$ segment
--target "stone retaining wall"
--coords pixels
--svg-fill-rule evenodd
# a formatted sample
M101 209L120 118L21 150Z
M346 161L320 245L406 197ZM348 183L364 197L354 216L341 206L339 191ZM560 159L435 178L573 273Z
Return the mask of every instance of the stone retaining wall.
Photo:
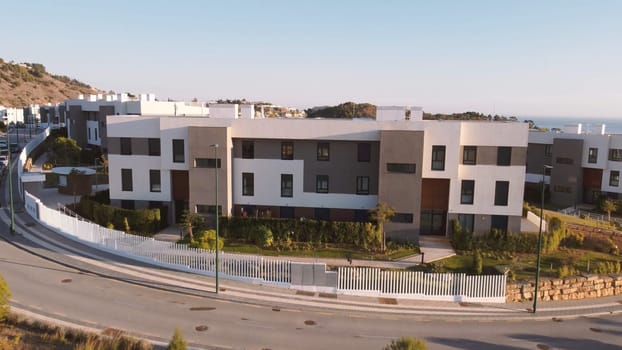
M584 275L576 277L570 277L562 279L544 279L540 281L539 292L539 300L546 301L572 300L601 297L616 295L622 295L622 274L612 274L610 275ZM535 288L535 281L527 282L508 283L506 293L506 302L519 302L532 300Z

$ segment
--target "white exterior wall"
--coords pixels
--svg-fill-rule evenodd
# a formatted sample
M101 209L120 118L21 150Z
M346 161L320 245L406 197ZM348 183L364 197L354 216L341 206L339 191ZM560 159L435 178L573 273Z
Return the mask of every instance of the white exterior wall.
M608 159L609 139L609 135L584 135L583 149L582 162L582 167L589 168L593 168L604 169L607 167ZM588 163L589 155L589 148L597 148L598 152L597 163Z
M209 109L210 113L209 114L210 118L237 119L239 110L237 104L210 104Z
M454 121L430 121L423 122L425 126L424 137L424 143L423 164L421 165L423 178L435 178L456 179L458 176L458 166L460 162L459 154L460 144L460 137L461 123ZM434 145L446 145L445 164L445 171L431 170L432 158L432 149Z
M239 204L281 206L304 207L355 209L373 209L377 203L377 196L373 195L364 196L352 194L348 194L303 192L304 172L304 161L300 160L246 159L233 159L233 203ZM243 172L254 172L254 196L242 196L242 176ZM281 197L281 174L293 174L293 197Z
M376 121L394 121L405 120L406 112L406 107L402 106L377 106L376 111Z
M133 155L129 156L113 155L109 155L109 178L110 198L124 200L167 201L171 201L171 189L170 170L161 168L161 157L151 156L141 156ZM150 192L149 169L157 170L161 170L161 192ZM133 191L121 191L121 169L132 169L132 175Z

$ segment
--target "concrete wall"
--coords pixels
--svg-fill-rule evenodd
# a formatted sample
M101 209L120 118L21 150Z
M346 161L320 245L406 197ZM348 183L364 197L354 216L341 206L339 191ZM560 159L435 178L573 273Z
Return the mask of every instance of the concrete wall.
M334 293L336 291L337 283L337 273L334 271L326 271L326 264L322 263L302 263L292 262L290 266L291 276L291 288L311 291L330 292Z

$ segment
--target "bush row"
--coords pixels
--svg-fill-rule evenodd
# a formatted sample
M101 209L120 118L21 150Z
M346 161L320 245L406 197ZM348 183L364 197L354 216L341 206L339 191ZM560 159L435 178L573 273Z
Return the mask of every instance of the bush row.
M147 234L156 232L166 224L165 213L161 213L161 208L149 209L140 209L132 210L114 207L106 204L101 204L86 197L83 197L73 210L83 217L96 223L99 225L140 234Z
M352 245L361 249L380 248L381 234L375 225L371 223L318 221L309 219L304 220L269 218L229 217L221 217L222 236L233 241L253 242L260 245L269 245L268 242L308 242L318 245L329 243Z

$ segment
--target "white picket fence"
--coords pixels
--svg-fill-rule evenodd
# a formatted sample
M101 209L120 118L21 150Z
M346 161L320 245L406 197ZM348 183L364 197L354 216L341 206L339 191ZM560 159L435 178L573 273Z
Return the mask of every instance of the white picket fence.
M339 267L337 277L337 292L345 294L394 297L445 301L496 302L504 303L506 294L506 275L474 275L443 273L429 273L410 271L385 271L378 268L346 267Z
M152 238L128 234L124 232L106 228L74 216L67 215L62 212L45 206L40 200L29 193L25 191L25 207L29 214L45 226L67 237L79 240L97 248L105 250L115 254L143 261L148 263L211 276L215 276L215 252L190 247L186 245L156 240ZM291 280L290 275L290 261L251 255L234 254L219 252L219 274L224 278L248 281L252 282L288 286Z

